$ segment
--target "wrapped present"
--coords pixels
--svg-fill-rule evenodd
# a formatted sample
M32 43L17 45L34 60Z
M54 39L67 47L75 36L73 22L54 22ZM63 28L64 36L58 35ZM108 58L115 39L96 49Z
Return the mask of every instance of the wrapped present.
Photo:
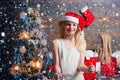
M116 62L117 74L120 74L120 51L114 51L112 55L112 57L116 58Z
M116 67L117 61L116 63L116 58L111 57L111 61L109 65L109 63L102 63L101 66L101 74L107 76L114 76L116 73L117 72Z
M85 61L84 62L86 66L88 66L92 63L96 68L96 64L99 60L98 57L90 57L90 58L89 60L86 56L85 58ZM92 73L86 72L84 72L84 75L83 73L85 80L92 80L96 79L96 75L97 77L96 72Z
M120 51L115 51L114 53L113 51L112 57L116 58L117 66L119 69L120 67Z
M102 64L101 67L101 74L107 76L114 76L116 72L115 67L114 65L108 64Z

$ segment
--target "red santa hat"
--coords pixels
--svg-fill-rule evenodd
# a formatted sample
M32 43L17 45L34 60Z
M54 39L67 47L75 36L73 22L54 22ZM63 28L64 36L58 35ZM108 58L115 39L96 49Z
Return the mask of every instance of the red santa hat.
M73 12L66 12L65 16L61 19L64 21L69 21L74 22L78 24L79 24L79 18L78 17L79 15Z
M81 9L81 15L73 12L66 12L63 18L62 17L62 21L69 21L74 22L79 24L81 30L83 30L85 26L86 27L87 27L93 22L94 18L93 14L91 12L86 5L85 7Z

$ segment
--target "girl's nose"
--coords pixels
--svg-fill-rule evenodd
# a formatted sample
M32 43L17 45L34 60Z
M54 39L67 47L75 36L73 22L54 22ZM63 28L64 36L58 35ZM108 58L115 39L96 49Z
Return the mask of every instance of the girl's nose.
M73 25L71 23L70 28L73 28Z

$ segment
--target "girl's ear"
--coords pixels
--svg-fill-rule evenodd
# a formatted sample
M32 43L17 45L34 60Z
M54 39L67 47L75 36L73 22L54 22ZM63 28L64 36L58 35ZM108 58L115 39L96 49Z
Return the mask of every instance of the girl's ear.
M81 31L81 29L79 25L78 25L77 29L80 31Z

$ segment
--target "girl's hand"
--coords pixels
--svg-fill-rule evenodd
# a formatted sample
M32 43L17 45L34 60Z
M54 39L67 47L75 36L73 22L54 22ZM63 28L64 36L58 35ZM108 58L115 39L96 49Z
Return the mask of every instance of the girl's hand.
M89 71L90 73L94 73L95 71L95 67L92 63L89 67Z
M62 73L55 73L54 76L56 80L60 80L61 77L62 79Z
M60 80L61 77L62 79L62 74L61 69L59 65L56 65L55 68L55 72L54 77L56 80Z

